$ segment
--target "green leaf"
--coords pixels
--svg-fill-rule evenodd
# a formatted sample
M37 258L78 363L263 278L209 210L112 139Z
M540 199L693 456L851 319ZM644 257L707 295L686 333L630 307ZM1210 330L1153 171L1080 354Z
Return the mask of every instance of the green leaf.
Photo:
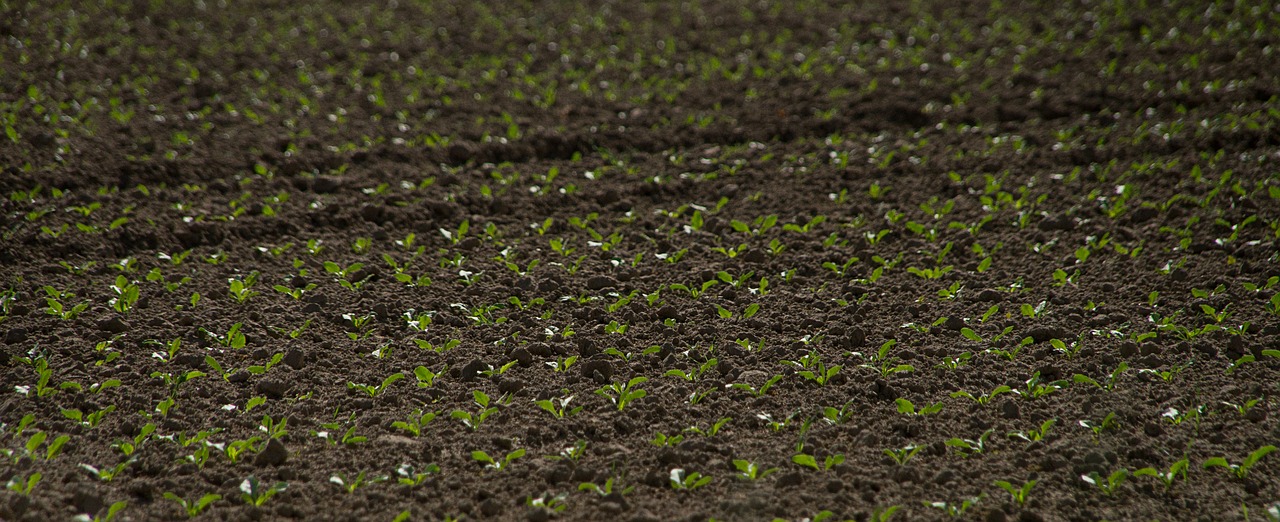
M821 468L813 456L805 454L797 454L792 457L792 461L797 464L817 470Z
M984 340L970 328L964 327L961 331L962 336L972 341L981 343Z

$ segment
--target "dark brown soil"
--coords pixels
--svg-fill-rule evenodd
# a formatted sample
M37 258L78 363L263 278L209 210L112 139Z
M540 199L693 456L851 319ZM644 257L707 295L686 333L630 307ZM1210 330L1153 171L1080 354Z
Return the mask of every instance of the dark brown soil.
M487 3L483 2L95 2L90 5L0 1L0 169L0 348L1 520L64 520L81 513L135 520L179 519L186 511L175 500L218 494L201 519L807 520L828 510L840 519L940 519L974 496L967 518L983 520L1223 520L1261 517L1280 500L1280 455L1264 456L1245 473L1204 465L1221 456L1233 465L1280 438L1280 311L1280 201L1277 54L1280 9L1243 3L1057 2L1038 7L971 2L894 2L833 8L828 2ZM240 492L247 478L288 487L255 507ZM605 391L643 376L646 395L616 407ZM1136 470L1166 470L1185 457L1189 468L1166 484ZM566 397L578 411L558 418L534 403ZM523 455L496 471L475 460L474 453ZM675 469L711 479L696 489L672 487ZM116 306L118 277L139 289L136 303ZM458 416L480 414L479 391L494 410L475 429ZM736 460L772 471L754 481L740 476ZM1000 487L1035 482L1023 504ZM901 400L942 410L922 415L900 413ZM417 435L395 423L436 415ZM1090 485L1124 469L1114 490ZM245 345L222 340L237 324ZM100 422L72 418L111 408ZM261 424L288 422L272 437ZM238 300L232 280L251 285ZM441 373L424 383L414 369Z

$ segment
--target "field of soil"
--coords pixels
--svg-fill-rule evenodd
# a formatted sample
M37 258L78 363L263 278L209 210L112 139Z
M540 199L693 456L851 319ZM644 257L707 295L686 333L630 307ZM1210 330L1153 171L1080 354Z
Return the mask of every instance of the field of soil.
M1280 520L1280 369L1280 8L1269 2L824 2L578 2L119 0L84 2L0 0L0 440L0 520L612 520L627 521L976 520Z

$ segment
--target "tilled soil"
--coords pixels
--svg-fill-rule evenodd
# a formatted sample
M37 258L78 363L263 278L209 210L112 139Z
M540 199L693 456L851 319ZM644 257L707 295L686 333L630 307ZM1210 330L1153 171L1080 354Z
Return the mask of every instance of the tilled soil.
M1280 40L1280 12L1272 5L1191 2L1145 7L1126 2L1061 2L1040 6L915 1L839 7L822 2L476 4L472 2L105 2L95 5L0 2L3 103L0 376L1 520L63 520L82 513L120 520L178 519L188 511L175 500L217 495L200 519L799 520L803 519L948 519L949 510L979 520L1222 520L1261 517L1280 500L1280 455L1263 456L1250 467L1223 469L1278 441L1280 194L1275 47ZM249 478L285 488L256 506L243 493Z

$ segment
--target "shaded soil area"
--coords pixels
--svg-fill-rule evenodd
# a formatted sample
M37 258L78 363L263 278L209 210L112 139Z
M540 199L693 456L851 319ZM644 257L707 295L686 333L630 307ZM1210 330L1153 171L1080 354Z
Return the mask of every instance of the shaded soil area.
M1061 2L1034 8L983 2L890 2L846 8L822 2L638 3L294 2L111 2L90 6L0 1L0 195L0 517L6 520L118 519L565 520L932 520L1217 520L1280 515L1277 394L1280 390L1280 84L1271 65L1280 39L1280 9L1267 5L1185 2L1150 9L1133 2Z

